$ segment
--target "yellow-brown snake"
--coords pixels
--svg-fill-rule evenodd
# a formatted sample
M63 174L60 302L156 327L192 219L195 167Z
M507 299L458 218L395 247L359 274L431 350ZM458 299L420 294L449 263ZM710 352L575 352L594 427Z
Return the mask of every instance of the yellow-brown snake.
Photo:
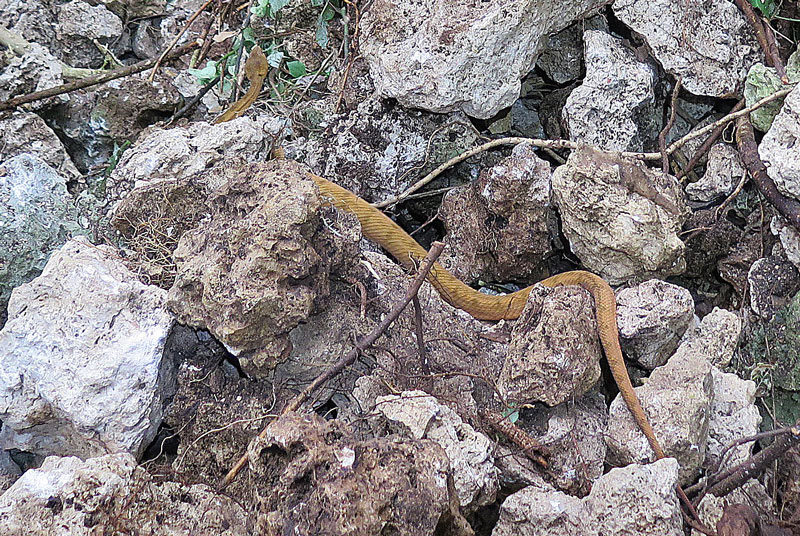
M625 402L636 422L646 437L658 459L664 458L664 454L655 436L649 421L632 386L624 361L618 338L615 295L610 286L600 277L587 271L570 271L547 278L539 283L548 287L578 285L589 291L594 297L599 336L614 379ZM338 209L354 214L360 221L364 236L382 246L406 268L411 269L426 256L427 251L399 226L384 214L351 192L319 176L309 173L324 198ZM507 295L494 296L481 293L466 285L436 263L429 274L428 279L445 301L478 319L485 320L516 319L520 316L532 286Z

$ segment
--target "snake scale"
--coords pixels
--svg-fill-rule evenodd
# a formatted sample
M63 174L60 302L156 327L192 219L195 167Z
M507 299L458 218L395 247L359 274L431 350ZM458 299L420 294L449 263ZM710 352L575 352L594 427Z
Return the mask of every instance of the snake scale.
M544 279L539 284L549 287L576 285L588 290L594 298L599 335L613 377L625 402L637 424L644 434L658 459L664 458L664 453L656 439L651 425L632 386L624 361L618 338L615 294L609 285L599 276L587 271L570 271ZM329 200L330 204L357 217L361 224L363 235L384 248L407 269L414 269L417 263L427 254L426 250L398 225L384 214L351 192L319 176L309 173L310 178L315 182L323 198ZM481 293L466 285L436 262L427 278L446 302L478 319L487 320L516 319L520 316L532 287L528 287L507 295L495 296Z

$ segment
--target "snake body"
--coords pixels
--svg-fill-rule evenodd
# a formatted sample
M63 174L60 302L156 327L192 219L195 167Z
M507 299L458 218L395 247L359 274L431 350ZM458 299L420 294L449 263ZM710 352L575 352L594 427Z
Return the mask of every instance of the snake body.
M656 439L651 425L632 386L624 361L618 338L615 295L610 286L601 277L586 271L570 271L544 279L540 284L550 287L577 285L589 291L594 297L599 335L612 375L627 406L652 448L657 459L664 458L664 453ZM390 218L351 192L319 176L308 173L324 198L337 208L355 215L360 222L364 236L380 245L407 269L412 269L427 254L426 250ZM528 287L507 295L496 296L480 293L456 278L436 262L427 278L446 302L478 319L487 320L515 319L520 316L532 287Z

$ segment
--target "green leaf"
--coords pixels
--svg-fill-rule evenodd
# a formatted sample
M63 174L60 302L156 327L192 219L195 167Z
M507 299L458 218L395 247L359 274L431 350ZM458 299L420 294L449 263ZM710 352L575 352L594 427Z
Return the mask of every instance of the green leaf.
M507 419L510 423L515 424L519 418L519 409L511 407L506 409L503 413L503 417Z
M267 59L270 66L275 67L279 67L284 57L284 53L280 50L276 50L271 52L267 55Z
M298 78L306 74L306 68L303 62L295 60L287 62L287 67L291 76L295 78Z
M328 45L329 41L328 32L328 24L322 17L321 13L317 21L317 24L315 37L316 41L321 48L326 49Z
M273 15L275 14L288 4L290 0L269 0L270 8Z
M251 13L257 17L261 18L265 17L269 14L270 8L270 0L258 0L258 2L251 7Z
M206 65L206 66L201 69L188 69L188 72L197 79L200 84L205 84L214 79L217 75L217 71L218 63L212 60L209 60Z
M765 17L770 18L777 13L777 9L774 0L750 0L750 4L754 7L760 10Z

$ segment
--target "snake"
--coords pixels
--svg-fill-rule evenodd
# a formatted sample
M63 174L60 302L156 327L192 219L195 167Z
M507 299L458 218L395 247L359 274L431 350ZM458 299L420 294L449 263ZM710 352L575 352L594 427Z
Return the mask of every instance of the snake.
M628 375L619 341L616 317L616 301L614 291L604 279L588 271L576 270L553 275L537 283L546 287L579 286L590 292L594 299L599 337L614 380L636 423L647 439L657 459L661 459L665 456ZM364 236L384 248L406 269L413 270L427 254L426 250L388 216L350 191L318 175L308 173L322 195L332 206L356 216L360 222ZM446 302L480 320L494 321L516 319L521 315L533 285L505 295L488 295L471 288L450 273L437 262L430 270L427 279ZM259 95L269 69L268 60L257 45L252 50L245 64L245 73L251 84L247 93L220 116L214 123L222 123L241 116Z
M537 283L546 287L579 286L590 292L594 300L599 337L614 380L624 400L636 423L647 439L657 459L665 457L647 416L633 387L627 371L619 341L616 313L616 301L614 291L606 281L592 272L581 270L574 270L551 276ZM382 212L350 191L318 175L307 173L314 182L326 203L357 217L361 225L363 235L386 250L406 269L413 270L427 254L426 250L401 227ZM428 281L438 292L444 301L480 320L496 321L516 319L521 315L533 285L505 295L490 295L479 292L458 279L437 262L433 266L428 275Z

